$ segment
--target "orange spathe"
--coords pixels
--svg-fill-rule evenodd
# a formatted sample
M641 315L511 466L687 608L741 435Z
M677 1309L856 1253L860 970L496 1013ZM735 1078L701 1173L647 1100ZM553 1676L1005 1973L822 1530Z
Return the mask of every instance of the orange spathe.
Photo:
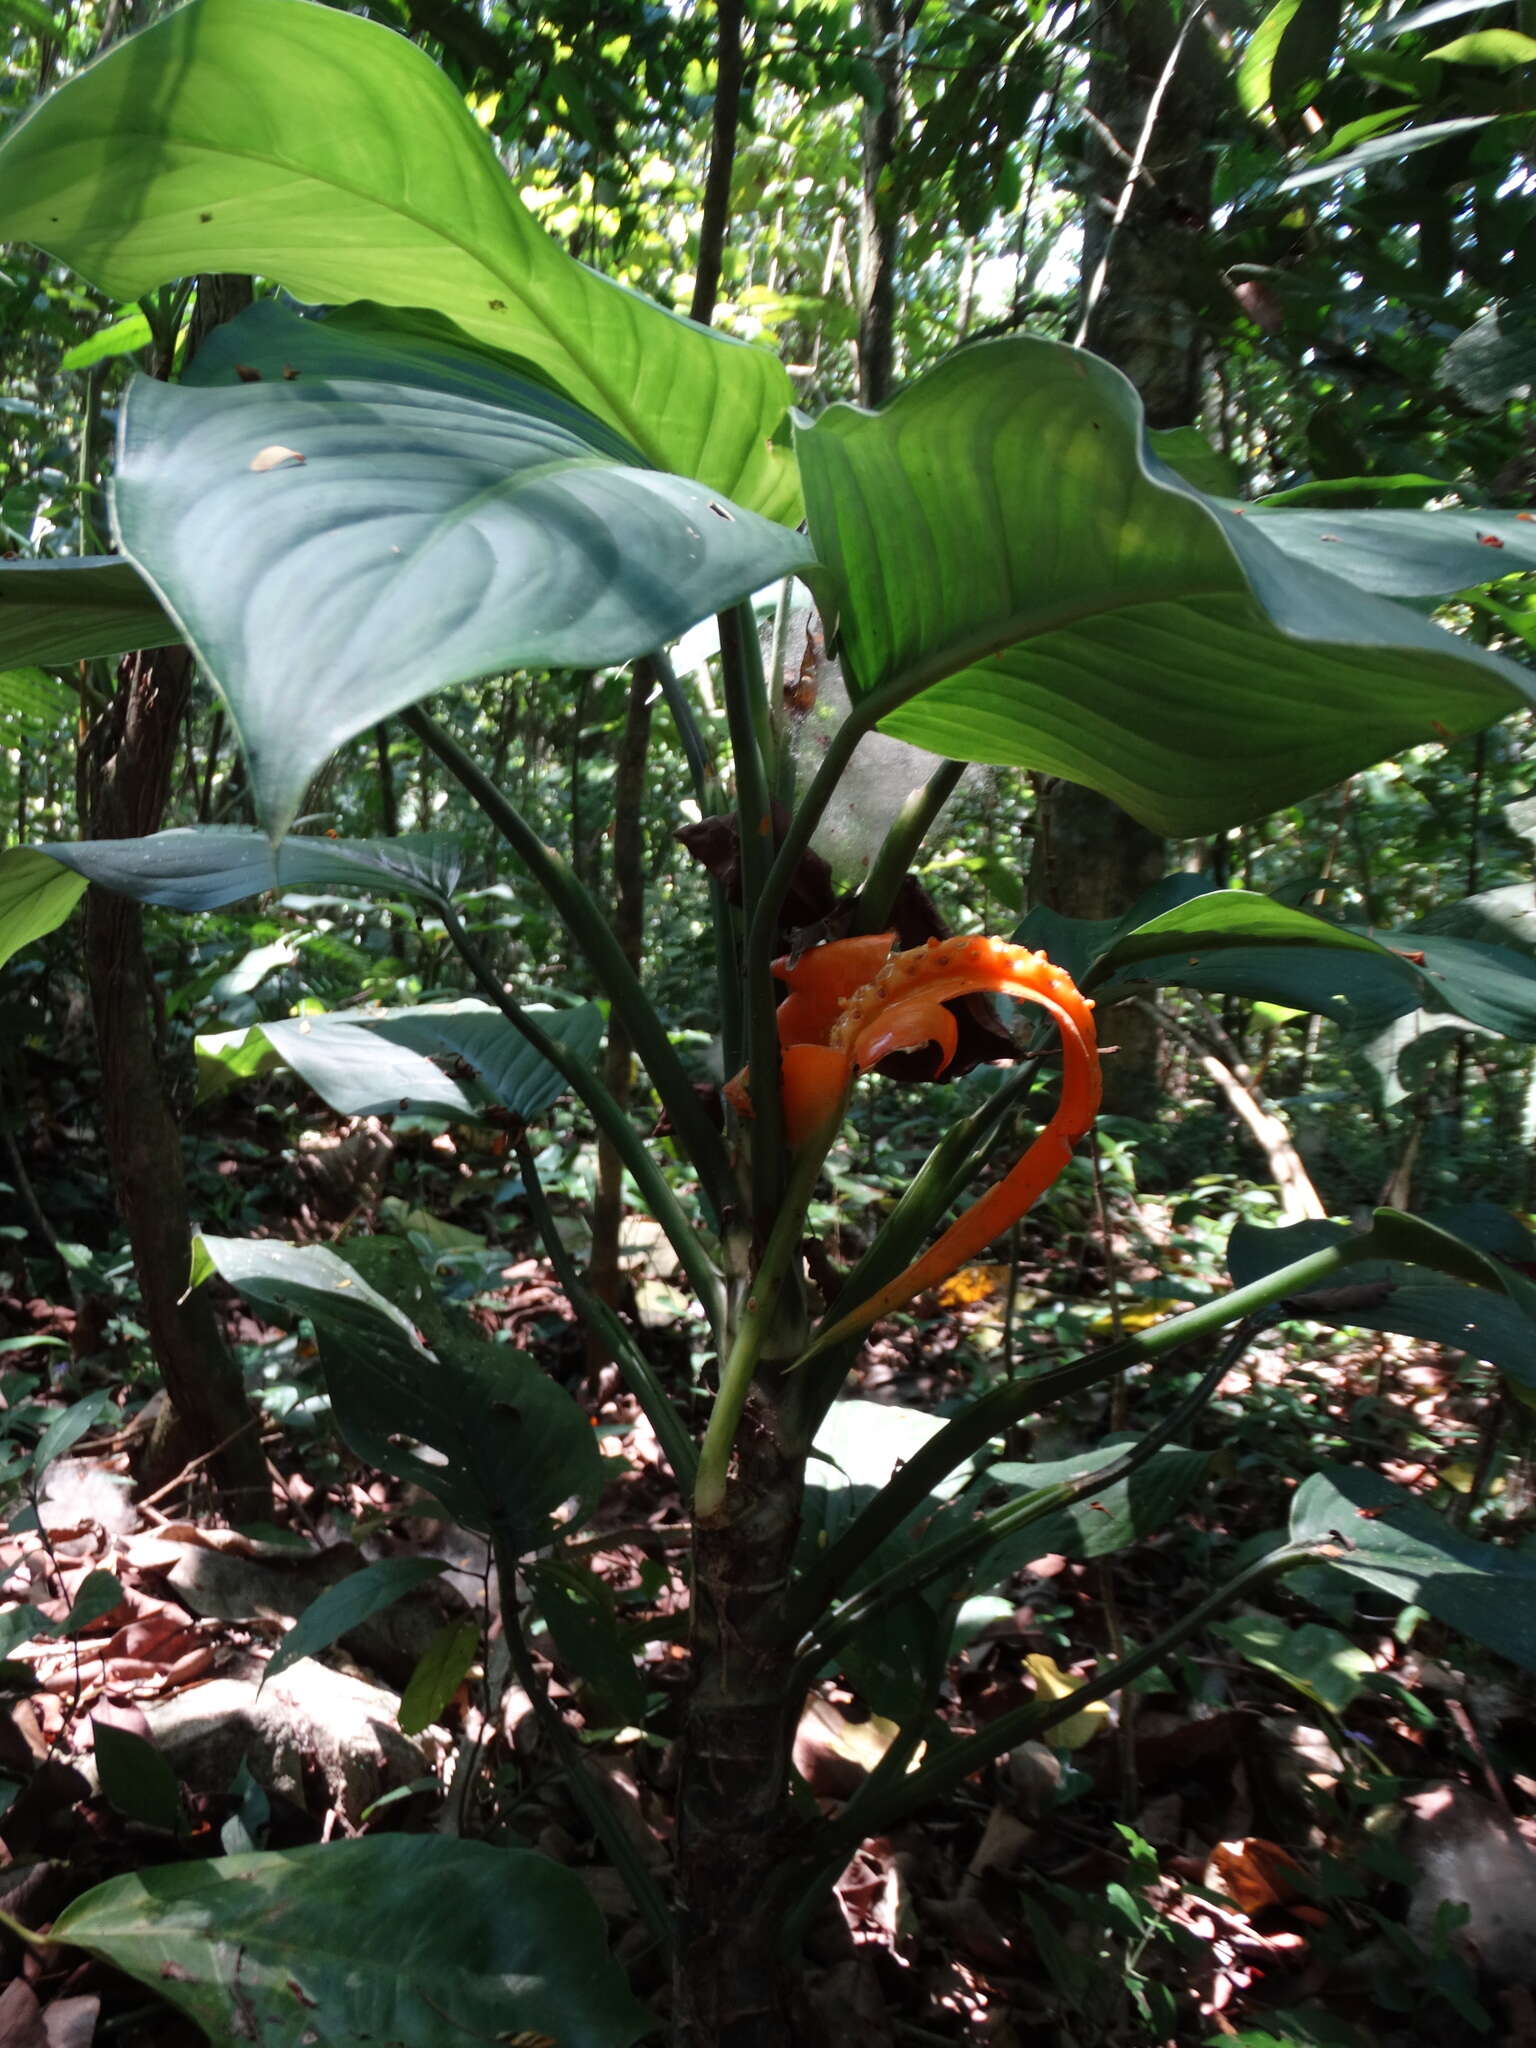
M947 1004L974 993L1004 994L1035 1004L1049 1013L1060 1034L1063 1056L1061 1098L1051 1119L1013 1169L950 1226L924 1255L820 1339L851 1335L944 1279L1014 1223L1066 1168L1073 1143L1089 1130L1101 1100L1101 1079L1092 1009L1068 974L1039 953L987 936L928 941L923 947L892 953L894 933L834 941L773 965L790 990L776 1015L782 1052L781 1096L787 1137L795 1148L831 1133L855 1078L894 1053L937 1043L942 1074L955 1055L958 1025ZM727 1085L727 1097L740 1112L751 1114L745 1071Z

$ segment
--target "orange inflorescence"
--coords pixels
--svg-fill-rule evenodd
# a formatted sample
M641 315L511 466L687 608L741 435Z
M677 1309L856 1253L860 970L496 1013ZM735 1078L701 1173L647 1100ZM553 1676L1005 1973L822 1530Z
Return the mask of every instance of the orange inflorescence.
M946 1004L974 993L1006 994L1035 1004L1049 1012L1062 1038L1062 1089L1056 1113L1012 1170L949 1227L921 1258L827 1334L849 1335L935 1285L983 1249L1023 1214L1067 1166L1073 1143L1088 1131L1101 1101L1101 1079L1092 1009L1068 974L1039 953L986 936L939 941L893 955L894 933L831 942L773 968L790 990L777 1015L783 1056L781 1093L787 1137L797 1147L831 1127L855 1078L893 1053L938 1043L941 1074L955 1056L958 1024ZM751 1112L743 1073L727 1087L736 1108Z

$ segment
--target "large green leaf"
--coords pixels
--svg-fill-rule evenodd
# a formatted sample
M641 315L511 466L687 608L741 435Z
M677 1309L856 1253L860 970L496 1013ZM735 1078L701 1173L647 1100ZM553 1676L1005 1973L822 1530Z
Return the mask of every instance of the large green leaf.
M1344 1714L1376 1670L1372 1657L1334 1628L1310 1623L1292 1629L1274 1617L1255 1613L1214 1622L1210 1632L1231 1643L1250 1664L1281 1676L1306 1697L1337 1715Z
M1413 932L1476 940L1486 944L1513 948L1528 955L1536 955L1536 887L1529 882L1517 882L1484 891L1451 904L1438 907L1416 922Z
M1286 511L1241 517L1184 483L1147 451L1134 387L1098 358L1041 340L1007 339L963 350L875 415L837 405L797 436L812 536L838 587L850 684L885 731L953 757L1044 769L1103 791L1152 827L1183 835L1213 831L1263 814L1405 746L1474 729L1536 697L1523 671L1405 609L1287 553L1273 536Z
M427 833L372 840L290 837L274 848L265 835L244 827L176 828L134 839L60 843L27 850L34 858L63 866L77 876L138 900L193 912L214 909L276 889L313 890L338 887L380 890L441 902L452 894L460 875L460 848L451 835Z
M62 663L175 644L181 637L133 565L112 556L46 560L0 561L0 666Z
M1205 1474L1210 1454L1164 1444L1128 1475L1002 1539L986 1553L974 1571L978 1585L998 1585L1031 1560L1053 1552L1090 1559L1111 1554L1164 1528ZM985 1474L989 1484L1003 1484L1021 1497L1119 1463L1137 1444L1134 1436L1114 1436L1070 1457L1031 1465L998 1463Z
M198 388L137 379L123 404L113 501L118 537L223 692L241 739L260 816L276 836L293 820L312 774L341 742L443 685L513 668L598 668L641 655L809 559L808 543L779 524L727 503L700 482L656 469L612 428L489 350L456 347L448 330L354 309L329 346L331 326L265 305L235 323L227 346L241 350L244 321L277 369L274 378ZM294 379L281 374L286 334L302 370Z
M1259 531L1294 560L1315 566L1384 597L1407 599L1445 596L1536 567L1536 522L1519 513L1475 510L1355 510L1317 511L1260 505L1243 508L1244 516L1256 520Z
M55 731L66 719L79 713L79 697L68 685L38 667L27 666L0 670L0 739L14 745L20 735Z
M35 849L17 847L0 852L0 968L22 947L58 927L67 919L86 886L84 879L61 869L54 861Z
M1366 934L1279 903L1257 892L1213 889L1199 877L1172 876L1155 885L1119 920L1072 920L1036 907L1013 934L1018 942L1043 949L1101 1001L1115 1000L1144 987L1183 987L1237 995L1319 1013L1363 1031L1375 1031L1423 1003L1426 989L1412 961Z
M1489 1363L1518 1385L1536 1390L1536 1326L1519 1301L1484 1284L1470 1285L1410 1262L1382 1260L1354 1264L1343 1284L1298 1297L1288 1311L1296 1317L1331 1327L1355 1328L1409 1336L1443 1346ZM1228 1261L1234 1285L1244 1286L1295 1260L1355 1235L1344 1224L1309 1222L1266 1230L1240 1221L1229 1238Z
M118 298L129 301L174 278L218 270L259 274L318 304L361 300L437 309L479 340L535 361L582 405L623 433L650 458L772 517L796 517L794 470L772 440L791 398L787 374L775 356L679 318L576 263L534 221L455 88L418 48L384 26L304 0L195 0L98 59L38 107L0 146L0 240L34 241Z
M1303 1482L1292 1502L1291 1537L1302 1542L1335 1539L1327 1560L1346 1573L1407 1604L1417 1604L1440 1621L1500 1653L1527 1670L1536 1671L1536 1556L1461 1537L1405 1490L1368 1469L1325 1466Z
M1150 916L1141 915L1146 898L1123 923L1112 943L1096 959L1089 981L1095 986L1143 962L1176 952L1201 956L1238 949L1307 947L1360 952L1376 958L1386 949L1368 937L1279 902L1255 890L1205 889L1185 902Z
M458 1121L498 1121L502 1110L526 1122L541 1116L566 1089L565 1078L523 1039L501 1012L484 1003L468 1000L405 1009L290 1018L198 1040L198 1060L227 1062L236 1078L267 1069L262 1046L291 1068L333 1109L344 1115L427 1114ZM568 1010L535 1009L532 1013L545 1031L585 1062L594 1060L603 1036L602 1011L590 1003ZM435 1056L465 1062L474 1074L458 1080L432 1063Z
M1019 942L1043 948L1100 999L1115 999L1142 987L1185 987L1246 997L1316 1012L1348 1026L1361 1043L1379 1041L1395 1060L1404 1042L1456 1019L1497 1034L1524 1040L1536 1036L1536 963L1530 957L1531 888L1522 884L1442 908L1403 932L1380 932L1327 919L1251 891L1214 889L1198 877L1172 876L1155 885L1119 921L1069 920L1037 907L1015 929Z
M589 1421L570 1396L521 1352L486 1339L440 1305L427 1275L405 1244L384 1238L352 1241L344 1258L323 1247L205 1237L200 1242L211 1266L249 1300L287 1323L302 1315L313 1323L337 1427L357 1457L424 1488L468 1527L493 1532L519 1554L549 1541L551 1513L572 1495L590 1504L602 1486L602 1462Z
M1496 115L1461 116L1404 129L1371 138L1342 153L1330 155L1326 147L1317 160L1281 180L1277 189L1282 192L1298 190L1320 183L1331 183L1360 171L1371 171L1381 165L1396 163L1404 157L1437 147L1449 140L1487 126Z
M463 2048L463 2043L545 2035L563 2048L626 2048L654 2026L607 1955L601 1916L576 1874L535 1853L439 1836L385 1835L283 1851L257 1852L148 1869L110 1880L77 1899L54 1924L53 1938L86 1951L131 1974L204 2028L213 2048L389 2048Z

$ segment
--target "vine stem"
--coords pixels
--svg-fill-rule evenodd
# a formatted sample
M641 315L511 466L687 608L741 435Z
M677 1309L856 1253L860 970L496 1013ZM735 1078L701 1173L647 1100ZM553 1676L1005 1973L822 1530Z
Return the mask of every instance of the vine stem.
M886 927L898 890L926 836L967 771L967 762L943 760L924 784L911 791L894 818L855 900L850 932L858 934L878 932Z
M505 990L450 903L440 898L436 904L452 944L466 963L482 991L526 1042L556 1069L612 1141L655 1220L664 1231L697 1294L718 1345L724 1346L725 1300L721 1279L650 1151L631 1122L589 1066L551 1035Z
M523 862L558 912L613 1004L622 1015L632 1041L669 1116L672 1128L698 1173L702 1191L718 1225L732 1200L732 1184L723 1142L701 1106L661 1020L598 906L564 859L540 837L467 752L419 706L406 710L401 717L464 788Z
M535 1225L563 1290L581 1318L597 1331L612 1353L650 1423L680 1485L686 1491L692 1484L697 1462L692 1440L682 1419L637 1343L614 1311L587 1287L558 1233L532 1148L525 1134L519 1133L512 1146Z

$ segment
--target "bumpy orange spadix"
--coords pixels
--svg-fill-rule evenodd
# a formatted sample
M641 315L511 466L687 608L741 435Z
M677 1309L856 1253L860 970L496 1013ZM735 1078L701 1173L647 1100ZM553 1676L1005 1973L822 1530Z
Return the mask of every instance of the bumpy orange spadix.
M955 1055L957 1020L945 1004L974 993L1000 993L1036 1004L1053 1017L1064 1050L1061 1092L1055 1114L1011 1171L955 1221L916 1262L818 1338L818 1345L853 1334L943 1280L1007 1229L1047 1190L1069 1162L1073 1143L1088 1131L1101 1101L1101 1079L1092 1009L1068 974L1039 953L985 936L939 941L891 955L894 933L830 942L773 968L791 991L778 1010L785 1133L795 1147L831 1130L855 1078L893 1053L938 1043L941 1074ZM739 1110L751 1111L743 1073L726 1091Z

